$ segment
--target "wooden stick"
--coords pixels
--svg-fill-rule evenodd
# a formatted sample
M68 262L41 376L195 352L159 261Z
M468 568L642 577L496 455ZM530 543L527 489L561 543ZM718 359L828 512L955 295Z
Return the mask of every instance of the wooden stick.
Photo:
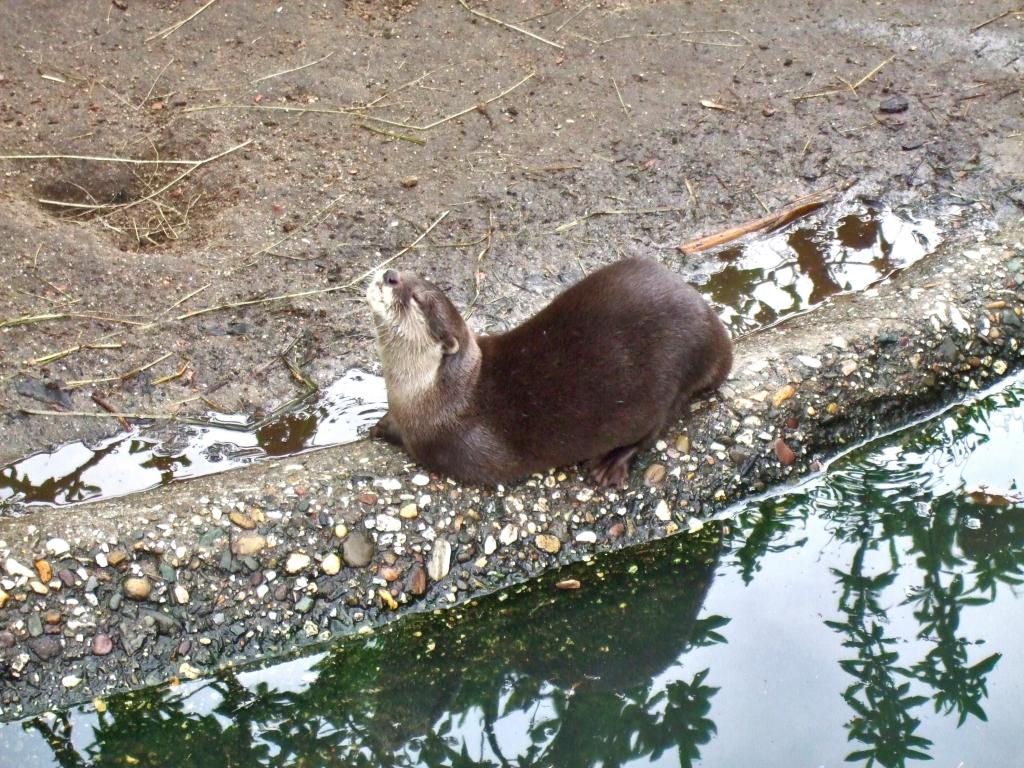
M494 17L474 9L469 6L466 0L459 0L459 3L470 13L478 17L528 36L540 42L560 50L564 50L564 46L558 43L551 41L536 34L524 28L508 22L503 21Z
M771 214L677 246L677 250L687 255L693 255L723 244L731 242L743 236L754 232L777 229L820 208L836 197L840 190L832 189L805 196Z
M117 412L115 408L107 402L105 398L97 391L94 391L91 395L91 399L105 411L111 414L115 414ZM130 427L127 421L124 417L116 417L124 431L130 431Z

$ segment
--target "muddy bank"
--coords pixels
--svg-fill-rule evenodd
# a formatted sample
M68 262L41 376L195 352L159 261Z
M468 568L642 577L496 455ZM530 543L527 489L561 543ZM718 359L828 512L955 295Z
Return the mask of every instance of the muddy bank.
M701 519L748 495L808 473L848 445L998 379L1024 363L1024 255L1018 227L985 234L954 233L937 253L866 293L835 297L819 309L738 341L734 375L720 398L698 405L688 420L669 431L655 450L642 456L626 491L593 490L574 472L560 472L497 491L464 488L428 475L387 448L365 442L199 480L118 501L65 509L33 511L28 518L0 520L0 561L4 562L0 614L1 703L5 719L79 701L108 692L207 672L215 668L373 627L412 611L443 607L593 554L701 527Z
M997 219L1013 217L1022 204L1021 20L999 0L963 3L837 4L829 14L809 2L747 3L487 3L486 12L545 38L539 40L469 13L459 2L243 5L219 1L176 29L200 4L192 2L67 2L10 1L0 37L0 155L63 156L0 161L0 431L0 465L67 440L109 434L117 425L105 420L24 417L23 408L103 412L94 395L118 411L202 415L211 410L259 417L303 393L289 366L323 386L372 361L369 329L358 296L343 286L419 237L446 210L450 214L400 262L449 287L461 307L475 300L474 327L499 331L535 310L584 270L626 255L659 255L690 279L714 271L713 259L675 257L674 245L772 210L806 193L858 180L867 194L934 206L983 202Z

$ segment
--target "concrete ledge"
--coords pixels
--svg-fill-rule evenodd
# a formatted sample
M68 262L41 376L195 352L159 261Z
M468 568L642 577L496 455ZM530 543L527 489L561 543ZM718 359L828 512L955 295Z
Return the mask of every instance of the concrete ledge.
M869 292L837 298L815 311L738 340L734 376L719 398L702 404L639 461L626 492L595 490L569 470L504 489L465 488L426 474L386 447L365 442L206 478L115 501L63 509L31 510L26 517L0 519L0 719L10 719L144 685L203 674L217 667L293 650L299 646L366 630L414 611L446 606L522 581L561 564L699 527L701 519L745 497L812 471L847 446L908 421L973 389L985 386L1024 364L1024 256L1018 222L1014 232L955 236L931 257Z

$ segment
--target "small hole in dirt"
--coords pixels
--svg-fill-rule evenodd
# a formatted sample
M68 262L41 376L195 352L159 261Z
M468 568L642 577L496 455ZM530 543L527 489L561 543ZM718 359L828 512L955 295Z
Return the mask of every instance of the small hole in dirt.
M211 176L218 169L203 168L187 174L192 166L185 162L202 159L204 141L172 141L156 147L123 150L117 157L141 160L160 160L164 162L131 163L101 160L61 159L37 168L31 184L31 194L36 203L50 215L64 220L87 221L97 226L123 250L132 251L155 248L186 237L193 241L207 234L202 224L207 215L214 212L224 187L211 182Z

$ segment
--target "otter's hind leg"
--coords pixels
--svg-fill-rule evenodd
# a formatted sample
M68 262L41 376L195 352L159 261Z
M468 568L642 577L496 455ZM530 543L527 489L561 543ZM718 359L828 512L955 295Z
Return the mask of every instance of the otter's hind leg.
M621 489L625 487L630 464L632 460L641 448L642 442L631 445L615 448L602 456L587 463L590 473L590 477L601 486L614 486Z

